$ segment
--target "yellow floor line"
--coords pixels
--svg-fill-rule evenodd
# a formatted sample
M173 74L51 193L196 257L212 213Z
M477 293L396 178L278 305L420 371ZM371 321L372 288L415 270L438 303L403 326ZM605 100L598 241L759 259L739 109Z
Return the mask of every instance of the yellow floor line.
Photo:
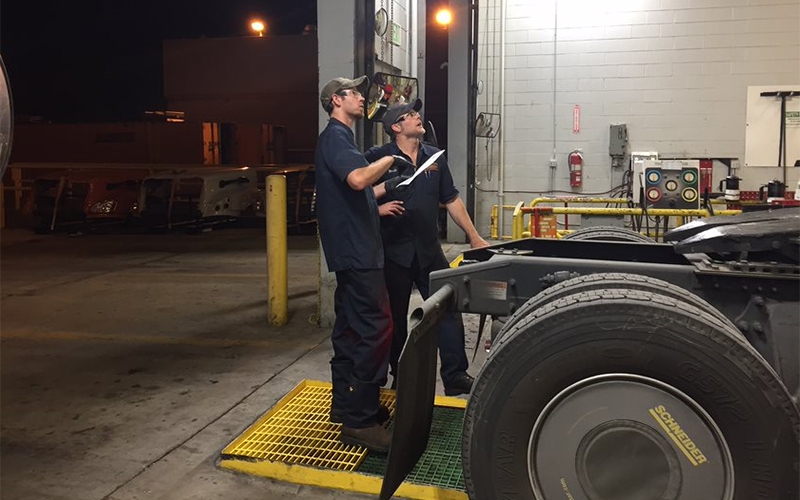
M346 472L327 469L320 469L304 466L298 466L277 462L250 462L239 460L228 460L224 459L219 461L219 465L224 468L262 477L298 484L349 491L366 494L379 495L383 478L375 476L370 476L353 472ZM403 482L393 496L415 500L468 500L468 495L464 492L414 484Z

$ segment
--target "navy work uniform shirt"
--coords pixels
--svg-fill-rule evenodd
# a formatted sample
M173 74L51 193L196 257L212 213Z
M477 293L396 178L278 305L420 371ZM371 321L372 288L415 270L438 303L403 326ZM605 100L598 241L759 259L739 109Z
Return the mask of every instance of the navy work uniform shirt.
M441 155L427 170L414 179L405 191L382 197L380 203L396 200L402 201L405 212L398 216L381 217L381 228L386 258L403 267L411 268L415 253L421 268L427 267L441 250L439 239L438 216L440 204L448 204L460 194L454 184L445 156ZM410 161L409 157L402 152L394 141L383 146L370 149L364 154L369 162L386 155L401 155ZM440 149L421 143L417 156L417 162L419 167ZM393 165L379 182L401 175L412 176L415 170L409 166L403 171Z
M315 166L318 226L329 270L333 272L354 269L382 269L384 260L377 203L371 186L359 191L352 189L347 182L347 176L354 170L370 164L356 146L353 132L349 127L335 118L331 118L325 130L320 134L316 150Z

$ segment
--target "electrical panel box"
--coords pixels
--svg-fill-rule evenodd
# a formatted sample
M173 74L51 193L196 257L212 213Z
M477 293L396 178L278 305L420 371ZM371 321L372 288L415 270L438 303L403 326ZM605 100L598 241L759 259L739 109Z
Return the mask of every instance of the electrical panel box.
M700 209L700 194L699 189L700 169L699 160L644 160L643 165L644 203L648 208L659 209Z
M613 157L616 156L625 156L628 143L628 133L626 124L616 124L610 126L609 155Z

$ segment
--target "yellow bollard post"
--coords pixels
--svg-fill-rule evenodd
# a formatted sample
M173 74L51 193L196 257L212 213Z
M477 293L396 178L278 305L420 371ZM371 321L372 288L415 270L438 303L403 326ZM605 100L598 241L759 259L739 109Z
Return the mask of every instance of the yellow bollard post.
M494 240L499 239L498 234L498 226L497 228L498 220L498 205L493 205L491 210L490 221L490 238Z
M276 326L285 325L288 321L288 288L287 211L286 207L287 187L286 177L282 175L271 175L267 177L266 202L266 229L268 272L268 311L269 323Z
M523 238L524 224L524 214L522 211L524 204L523 202L518 202L514 209L512 217L512 239L515 240ZM502 233L502 227L501 229L501 235Z

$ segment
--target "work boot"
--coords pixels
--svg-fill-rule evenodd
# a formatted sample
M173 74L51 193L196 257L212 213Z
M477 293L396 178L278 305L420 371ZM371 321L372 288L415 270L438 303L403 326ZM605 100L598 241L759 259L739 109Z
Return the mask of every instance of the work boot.
M344 444L349 445L363 447L378 453L388 453L391 443L391 433L379 424L375 424L369 427L359 429L342 426L341 433L339 440Z
M465 372L457 375L457 376L447 384L445 384L445 394L448 396L456 396L469 393L470 392L474 382L474 378Z
M379 424L383 424L388 421L391 417L389 408L381 404L380 404L377 412L376 419ZM330 422L335 423L343 423L344 419L344 415L345 411L340 409L331 409L330 414Z

